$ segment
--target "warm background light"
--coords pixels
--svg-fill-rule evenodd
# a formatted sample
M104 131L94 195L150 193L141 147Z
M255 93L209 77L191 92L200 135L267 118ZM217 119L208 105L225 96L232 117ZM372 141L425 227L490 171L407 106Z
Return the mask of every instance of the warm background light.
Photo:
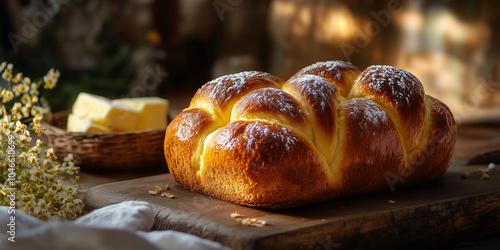
M251 1L201 0L55 1L63 3L53 7L54 1L31 0L25 1L8 1L3 2L0 30L3 35L0 50L0 56L31 75L39 75L47 71L42 65L52 65L60 69L65 84L53 94L66 98L58 98L52 105L62 108L71 104L80 90L115 98L132 93L136 95L157 95L175 98L180 95L170 94L179 91L192 92L209 80L222 75L248 70L267 71L285 80L303 67L318 61L335 60L349 61L362 69L374 64L388 64L408 70L421 80L428 93L445 101L452 108L459 121L500 121L500 46L500 2L489 0L453 0L447 1L413 0L354 1L340 0L307 1L299 0L259 0ZM150 89L144 89L144 79L156 80ZM146 69L156 69L158 76L151 75L152 71Z

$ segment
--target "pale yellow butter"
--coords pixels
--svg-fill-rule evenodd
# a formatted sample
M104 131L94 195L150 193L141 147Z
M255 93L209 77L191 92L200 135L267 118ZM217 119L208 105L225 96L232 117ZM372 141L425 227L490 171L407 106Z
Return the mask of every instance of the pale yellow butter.
M107 98L87 93L81 92L78 96L72 108L72 112L75 116L80 117L84 117L88 118L93 121L102 120L107 114L111 108L111 101Z
M134 109L139 113L138 119L135 125L134 131L141 131L151 129L165 129L167 125L167 117L169 102L165 99L157 97L140 97L136 98L126 98L113 100L112 103L124 105Z
M80 118L88 118L95 124L109 128L113 131L133 131L139 118L139 112L135 109L123 104L118 103L114 103L110 100L104 97L82 92L78 96L73 106L72 110L72 114Z
M106 127L93 123L89 118L83 117L79 117L75 115L71 114L69 114L67 124L67 131L72 132L77 132L98 133L106 133L110 132L110 129Z

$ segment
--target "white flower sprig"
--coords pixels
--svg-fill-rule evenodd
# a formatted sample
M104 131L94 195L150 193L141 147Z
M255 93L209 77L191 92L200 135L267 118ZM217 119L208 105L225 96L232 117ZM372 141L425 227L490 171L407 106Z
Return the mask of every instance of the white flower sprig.
M0 73L7 84L7 88L1 88L0 95L1 104L0 109L0 205L18 209L44 220L58 220L71 219L80 215L84 206L82 201L78 198L78 175L79 167L75 166L73 156L70 154L64 158L62 162L58 161L52 148L46 149L39 138L33 146L30 130L42 136L41 122L46 115L50 114L50 109L44 100L39 98L38 88L43 84L45 89L51 89L56 86L59 76L59 71L52 69L41 79L32 82L29 77L24 77L22 73L13 74L13 65L5 62L0 65Z

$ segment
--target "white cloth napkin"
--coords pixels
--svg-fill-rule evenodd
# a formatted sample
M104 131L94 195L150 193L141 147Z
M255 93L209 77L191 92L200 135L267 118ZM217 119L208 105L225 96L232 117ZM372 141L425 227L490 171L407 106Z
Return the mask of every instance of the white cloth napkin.
M208 249L229 249L219 243L200 238L196 236L171 230L161 231L150 231L154 221L154 211L149 203L138 201L128 201L98 209L73 221L59 222L43 222L16 209L15 214L10 214L7 207L0 206L0 222L3 228L0 232L0 249L24 250L29 249L69 249L73 250L86 249L143 249L147 250ZM7 239L12 236L6 232L9 231L10 216L15 216L15 243Z

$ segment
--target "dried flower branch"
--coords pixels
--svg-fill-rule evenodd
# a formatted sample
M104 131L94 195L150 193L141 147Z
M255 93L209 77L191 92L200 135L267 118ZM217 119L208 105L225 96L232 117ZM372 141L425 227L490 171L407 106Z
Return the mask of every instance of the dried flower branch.
M13 65L3 62L0 66L0 73L7 84L7 88L1 88L0 95L1 102L0 113L0 205L21 210L26 213L37 217L43 220L60 220L73 218L81 214L83 207L83 203L78 197L78 175L79 167L75 166L73 156L70 154L64 158L62 162L58 161L52 148L46 149L42 147L43 143L39 138L33 146L30 130L42 137L41 121L51 113L48 105L39 95L38 88L43 84L45 89L51 89L56 86L59 76L59 71L52 69L43 78L32 82L29 77L24 77L22 73L13 74Z

